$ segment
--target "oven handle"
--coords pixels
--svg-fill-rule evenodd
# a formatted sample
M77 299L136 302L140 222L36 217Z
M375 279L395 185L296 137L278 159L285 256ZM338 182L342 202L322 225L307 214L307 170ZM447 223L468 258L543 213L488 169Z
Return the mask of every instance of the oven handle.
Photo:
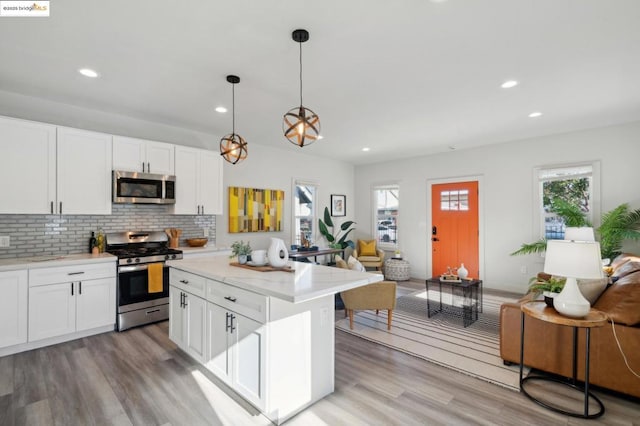
M121 273L134 272L147 270L148 268L148 264L142 264L138 265L124 266L119 266L118 268L118 272ZM163 267L167 266L163 262Z

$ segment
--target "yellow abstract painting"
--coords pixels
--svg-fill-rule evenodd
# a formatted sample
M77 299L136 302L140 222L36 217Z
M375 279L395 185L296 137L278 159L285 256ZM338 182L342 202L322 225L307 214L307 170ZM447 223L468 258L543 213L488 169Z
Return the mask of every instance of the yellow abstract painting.
M283 230L284 191L280 190L233 187L229 187L229 233L256 232L277 232Z

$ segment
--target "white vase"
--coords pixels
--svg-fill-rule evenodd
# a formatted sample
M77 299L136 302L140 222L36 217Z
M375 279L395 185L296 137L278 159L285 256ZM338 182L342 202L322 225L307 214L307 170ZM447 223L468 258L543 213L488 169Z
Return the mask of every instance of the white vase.
M576 279L569 277L566 282L561 292L556 296L554 298L553 304L556 311L565 316L576 318L580 318L586 316L590 310L590 303L584 297L578 287Z
M268 249L267 254L268 259L271 266L276 267L283 267L287 265L288 261L288 251L286 245L282 239L275 238L271 238L271 243Z
M461 263L461 265L457 270L457 274L460 279L466 279L468 275L468 270L465 268L463 263Z

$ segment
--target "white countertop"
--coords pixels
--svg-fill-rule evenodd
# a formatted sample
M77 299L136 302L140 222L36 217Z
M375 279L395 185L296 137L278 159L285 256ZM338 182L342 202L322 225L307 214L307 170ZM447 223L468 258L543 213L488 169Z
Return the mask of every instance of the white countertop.
M218 247L214 245L208 245L208 244L202 247L198 247L182 246L178 247L179 250L183 251L183 254L202 253L211 253L231 250L227 247Z
M374 273L353 271L345 269L292 261L288 263L295 272L273 271L265 272L255 271L230 265L230 260L224 256L212 256L193 259L186 259L166 262L172 267L240 288L268 296L272 296L293 303L299 303L383 280L383 275Z
M113 262L117 261L117 257L107 253L103 253L95 255L87 253L87 254L54 255L30 257L4 259L0 259L0 272L7 271L25 269L31 269L64 266L68 266L91 263Z

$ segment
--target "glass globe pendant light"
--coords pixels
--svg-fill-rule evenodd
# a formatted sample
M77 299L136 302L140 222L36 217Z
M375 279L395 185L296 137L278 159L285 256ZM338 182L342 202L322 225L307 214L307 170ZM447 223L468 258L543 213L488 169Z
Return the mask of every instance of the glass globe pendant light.
M247 142L239 135L235 133L235 84L240 83L240 77L233 75L227 75L226 80L232 84L232 133L225 136L220 140L220 152L222 157L231 164L236 164L247 157Z
M298 29L292 32L292 39L299 44L300 52L299 56L300 68L300 106L293 108L284 115L283 124L283 128L284 136L292 143L301 147L311 144L319 138L320 134L320 120L318 115L311 110L303 106L302 97L302 43L308 41L309 37L309 32L303 29Z

